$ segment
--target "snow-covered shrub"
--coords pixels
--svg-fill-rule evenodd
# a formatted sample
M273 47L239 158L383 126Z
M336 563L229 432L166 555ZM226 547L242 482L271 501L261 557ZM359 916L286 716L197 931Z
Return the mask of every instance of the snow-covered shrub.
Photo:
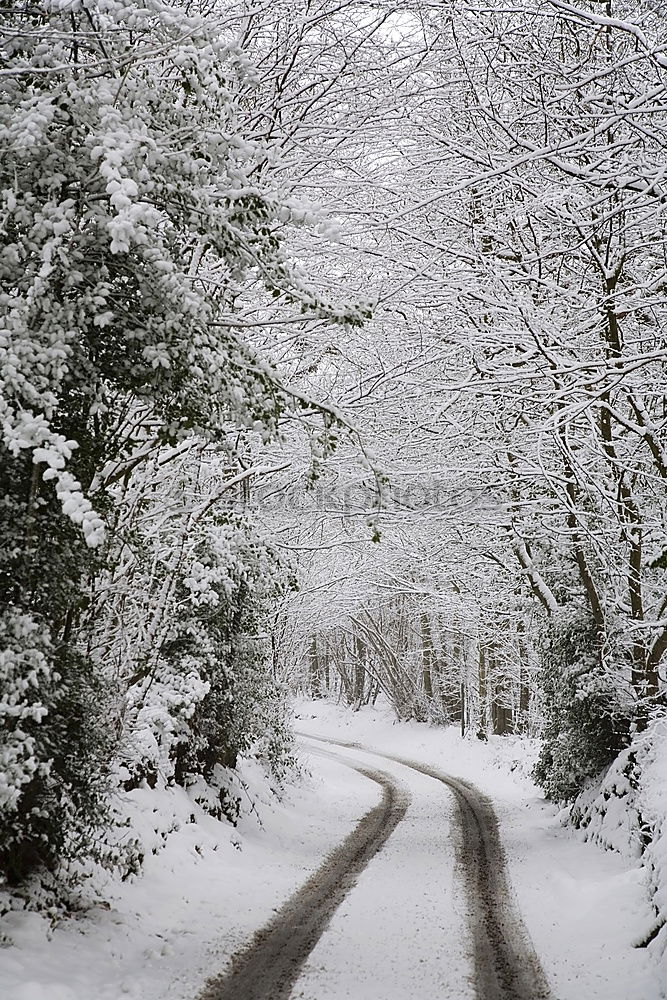
M41 721L47 710L40 698L40 691L51 678L52 669L48 656L50 649L48 634L26 615L20 615L11 608L6 610L0 622L0 692L0 731L2 738L0 765L0 813L4 820L3 827L7 824L7 818L18 810L23 788L37 777L46 777L51 762L38 760L35 736L31 732Z
M186 516L189 527L181 549L181 558L172 564L155 564L151 581L121 596L126 621L124 670L130 681L122 710L121 743L125 787L177 783L187 787L201 777L215 787L220 811L235 819L225 785L227 769L235 767L239 754L261 757L277 777L291 759L291 742L283 696L272 673L264 619L273 599L290 584L289 572L267 541L260 536L248 518L228 512L199 521ZM158 595L165 592L169 591L148 646L142 640L145 601L153 587ZM175 551L174 539L184 534L180 516L164 524L158 537L143 539L143 547L155 546L166 555ZM118 612L109 601L106 611L112 624ZM152 523L150 506L144 523L150 532ZM194 482L197 477L194 465L191 470Z
M110 752L108 734L103 724L105 701L104 690L91 671L90 664L73 650L56 650L45 626L10 607L0 616L0 840L0 867L10 883L18 883L38 867L54 871L62 860L94 853L95 828L108 820L105 768Z
M541 651L540 683L545 715L543 743L533 776L549 798L560 801L573 799L591 777L598 775L627 743L628 723L633 707L624 704L622 695L613 681L614 674L606 669L600 655L600 640L594 623L587 613L570 605L563 608L547 629Z

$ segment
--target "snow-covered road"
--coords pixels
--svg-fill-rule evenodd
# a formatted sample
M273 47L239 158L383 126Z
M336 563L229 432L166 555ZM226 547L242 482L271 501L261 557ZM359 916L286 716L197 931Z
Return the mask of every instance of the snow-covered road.
M200 996L201 1000L286 1000L299 976L303 963L324 932L332 916L353 887L357 876L384 845L404 817L410 801L409 794L403 785L387 773L353 762L343 766L350 767L382 789L381 801L367 812L341 844L332 851L318 869L307 881L278 911L267 926L261 929L249 946L234 957L229 973L211 980ZM337 756L320 750L317 755L335 760Z
M461 869L461 838L454 796L442 783L383 757L329 745L325 756L312 740L302 740L302 759L311 776L290 789L282 802L268 797L256 804L263 825L253 813L243 817L237 830L205 816L182 789L141 790L132 808L135 831L172 830L162 850L148 851L142 876L124 883L109 882L104 890L108 904L51 927L47 916L11 912L0 920L0 998L13 1000L196 1000L208 978L225 974L233 954L244 950L257 931L267 926L383 797L381 788L347 763L388 773L410 793L406 814L345 896L293 982L291 1000L477 1000L479 985L474 929L469 920L470 903ZM386 711L350 712L320 701L298 705L297 728L315 736L356 743L451 774L481 789L494 802L511 890L556 1000L663 1000L667 995L646 950L634 947L651 918L638 869L628 861L582 842L558 823L555 808L544 801L522 771L525 746L506 739L489 745L460 739L454 730L395 722ZM250 787L261 788L245 764Z
M349 969L351 956L357 954L357 979L364 987L362 995L370 1000L409 996L474 997L478 1000L542 1000L551 994L506 879L504 857L498 834L497 821L490 801L473 786L426 764L356 745L317 739L315 745L333 745L348 751L338 757L353 761L379 757L395 776L409 784L412 801L408 814L409 826L401 825L383 851L386 857L374 859L365 875L367 881L347 899L347 918L354 922L357 908L370 919L378 899L384 904L386 934L380 924L371 943L376 957L368 963L369 944L346 931L337 936L346 943L334 962L324 963L325 980L312 989L312 996L340 999L355 995L336 986L340 968ZM390 976L385 983L379 972L389 966ZM461 886L464 898L462 914Z
M372 758L390 768L385 755L406 758L454 775L480 789L492 802L499 821L499 834L507 864L508 892L518 909L556 1000L665 1000L667 988L646 950L635 946L652 918L639 868L621 857L581 842L571 829L560 826L554 805L546 803L526 774L525 748L519 741L512 750L512 740L500 739L490 744L460 739L454 729L443 730L416 723L395 723L384 712L345 713L331 705L302 704L297 727L310 736L362 744L381 754ZM439 794L450 829L443 823L427 874L412 889L424 902L420 924L412 924L405 947L416 947L423 928L442 920L442 892L458 897L458 919L439 937L436 951L421 964L444 961L451 982L458 975L465 980L461 965L467 963L468 977L474 979L480 994L453 990L451 996L485 995L473 958L474 950L466 922L461 878L457 879L448 846L457 835L451 824L452 800L431 781L425 789L426 807ZM348 992L332 993L324 978L303 995L306 1000L366 1000L364 990L355 991L352 976L348 977ZM359 882L359 894L405 832L403 823ZM353 921L352 907L361 905L361 895L351 895L331 923L334 936L344 915ZM386 931L389 938L400 937L400 910L395 912ZM320 952L334 945L325 934L308 963L316 968ZM401 997L429 995L420 990L407 991ZM406 823L419 804L416 793ZM432 884L440 887L434 898L428 890ZM421 973L421 981L430 975L426 968Z
M407 997L433 997L456 1000L544 1000L551 995L507 883L495 816L489 801L473 787L430 766L330 740L306 739L305 744L311 755L328 757L383 786L383 801L367 814L337 851L259 934L249 949L236 958L229 975L208 985L201 1000L288 1000L339 1000L362 997L366 1000L403 1000ZM367 760L380 756L389 773L373 770ZM322 746L336 747L335 754L321 750Z
M357 880L357 884L333 916L331 924L311 954L291 995L293 1000L401 1000L412 997L438 997L444 1000L473 1000L476 996L473 979L473 941L466 917L465 889L457 871L457 853L460 847L456 808L451 792L428 777L383 758L381 766L409 787L411 800L404 820L400 823L380 853L369 864ZM340 757L349 760L370 762L379 758L356 751L340 751Z

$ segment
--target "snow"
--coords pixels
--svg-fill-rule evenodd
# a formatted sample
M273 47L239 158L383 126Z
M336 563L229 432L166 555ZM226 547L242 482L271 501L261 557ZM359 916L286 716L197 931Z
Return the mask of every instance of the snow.
M652 741L644 767L643 782L644 795L642 804L645 817L652 827L653 840L651 845L652 881L655 894L653 900L661 920L667 920L667 721L663 718L655 726ZM663 929L659 938L661 958L665 980L667 980L667 930Z
M207 817L182 789L136 791L128 802L135 830L145 843L162 844L162 833L175 826L158 854L147 853L143 874L129 883L110 882L106 888L107 902L51 927L47 918L34 913L9 913L0 922L0 997L21 1000L193 1000L208 976L223 972L229 956L246 942L380 798L379 786L303 739L302 759L311 773L294 784L281 802L266 791L259 765L244 762L243 776L257 805L235 828ZM563 826L556 809L543 800L527 775L532 745L514 738L492 738L488 743L461 739L456 730L394 721L389 710L368 708L356 714L327 702L298 702L296 727L307 734L347 741L428 763L472 782L492 797L499 818L509 873L519 906L557 1000L662 1000L667 994L650 950L632 947L651 916L638 862L583 841L577 833ZM459 1000L473 998L471 943L456 865L456 843L451 834L452 798L445 786L391 761L364 752L327 747L337 755L395 775L411 791L409 810L379 855L370 862L313 951L292 994L293 1000L396 1000L433 995ZM651 767L665 767L656 753Z
M260 790L265 780L258 766L245 762L242 774L256 801L256 811L242 819L236 828L206 816L181 788L164 791L145 789L133 794L132 812L134 832L145 842L161 842L161 831L177 825L158 855L147 854L142 876L131 883L112 883L106 888L110 908L98 906L51 929L48 919L35 913L11 913L0 919L0 975L0 997L7 1000L153 1000L192 1000L208 976L222 971L229 956L269 919L284 900L308 878L328 852L347 835L362 815L379 800L379 790L363 777L328 760L320 758L315 769L282 802Z
M466 919L465 900L456 868L456 829L452 827L453 799L446 789L421 774L407 774L402 766L367 755L340 753L355 762L361 755L366 766L388 772L402 780L408 779L412 799L406 815L385 846L358 879L357 885L335 914L328 929L314 949L292 993L292 1000L402 1000L409 998L438 996L438 1000L473 1000L476 996L471 977L473 945Z
M631 745L619 755L601 781L584 790L572 807L573 817L586 839L642 863L647 879L647 889L652 905L651 913L637 927L637 943L655 938L650 950L661 959L664 978L667 982L667 855L667 719L659 717L650 723L646 730L636 735Z
M667 981L647 950L633 947L652 918L642 869L636 862L585 842L570 828L564 827L556 807L546 802L528 776L531 762L524 757L531 743L512 737L491 737L487 743L461 738L455 727L442 729L415 722L397 723L388 710L367 708L355 714L328 702L302 702L297 705L297 728L307 734L363 744L384 752L422 761L469 781L489 795L497 812L509 873L520 910L557 1000L659 1000L667 996ZM384 768L387 762L380 757L374 759Z

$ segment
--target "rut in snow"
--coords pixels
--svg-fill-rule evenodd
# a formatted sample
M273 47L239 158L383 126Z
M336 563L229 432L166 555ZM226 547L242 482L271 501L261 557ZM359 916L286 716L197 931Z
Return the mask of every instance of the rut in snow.
M366 814L339 847L330 854L318 870L284 905L270 922L256 934L249 946L232 957L230 969L224 974L208 981L198 1000L284 1000L288 997L305 961L317 943L334 913L352 888L357 877L383 845L405 814L410 800L407 792L397 780L384 772L341 761L382 787L382 801ZM338 760L337 755L322 753Z
M475 987L478 1000L555 1000L520 914L515 906L506 873L504 853L500 841L497 819L491 802L474 786L428 765L399 756L370 749L360 744L299 734L317 742L338 746L385 758L428 776L446 785L454 793L461 833L460 866L466 890L469 919L474 945L475 973Z
M368 812L341 845L331 853L315 874L290 898L269 923L257 933L249 945L232 958L229 971L209 981L197 1000L287 1000L304 964L337 909L373 856L381 849L406 812L410 796L394 777L319 750L381 785L383 794L380 804ZM309 740L380 756L442 782L454 793L460 830L459 866L466 890L475 966L475 990L478 1000L554 1000L522 919L512 901L495 813L489 800L470 784L416 761L369 749L359 744L308 736Z

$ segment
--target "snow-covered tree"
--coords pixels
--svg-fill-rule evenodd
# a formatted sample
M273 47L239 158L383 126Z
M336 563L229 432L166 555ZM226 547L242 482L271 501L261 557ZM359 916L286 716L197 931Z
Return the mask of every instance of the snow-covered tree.
M243 336L234 320L234 302L243 287L321 319L358 322L359 312L334 305L308 286L281 245L280 230L305 217L272 186L265 148L242 130L240 115L257 86L256 73L217 12L199 15L182 5L152 0L141 6L68 0L6 11L0 29L2 56L0 128L0 252L2 385L0 605L6 644L1 725L6 790L0 813L3 870L14 880L82 845L81 832L99 819L106 773L120 734L107 724L119 692L93 655L94 627L89 608L100 578L111 580L123 550L115 538L117 489L166 447L175 448L194 435L234 456L234 437L244 428L263 438L275 433L281 413L301 406ZM194 543L191 558L243 589L261 569L242 569L244 551L253 564L253 542L239 543L228 567L210 524ZM177 573L179 532L187 528L187 515L171 534L175 549L162 564L163 587L187 589L187 575ZM159 598L142 627L162 626ZM222 626L226 643L235 644L233 620ZM190 639L201 655L210 636ZM132 525L125 525L124 544L131 546Z

